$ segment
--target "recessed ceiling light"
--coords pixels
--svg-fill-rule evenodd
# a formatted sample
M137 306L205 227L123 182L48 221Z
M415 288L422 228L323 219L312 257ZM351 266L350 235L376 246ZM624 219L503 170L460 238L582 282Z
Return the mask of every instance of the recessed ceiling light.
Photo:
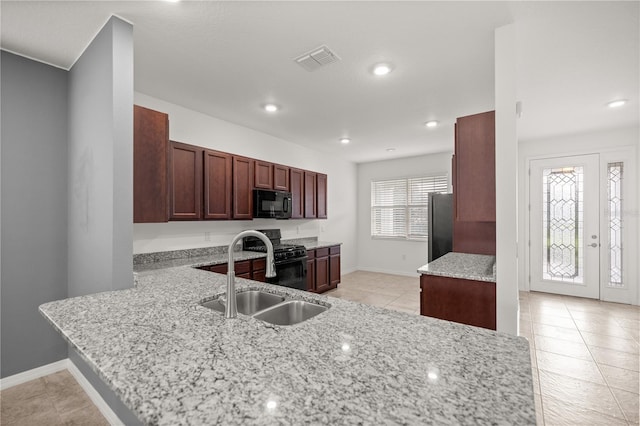
M181 0L164 0L167 2L176 3L180 1Z
M350 139L345 137L346 138L341 138L340 141L342 144L346 144L350 143L351 140Z
M389 74L392 70L392 68L390 64L386 63L379 63L374 66L372 71L374 75L379 76L383 76Z
M271 113L276 112L280 109L279 108L277 105L273 104L265 104L263 108L264 108L264 110Z
M425 126L429 128L437 127L439 123L438 121L433 120L425 123Z
M626 99L623 99L619 100L615 100L608 103L607 104L608 107L613 108L620 107L626 104L627 100Z
M395 148L387 148L386 151L389 152L394 152L395 150Z

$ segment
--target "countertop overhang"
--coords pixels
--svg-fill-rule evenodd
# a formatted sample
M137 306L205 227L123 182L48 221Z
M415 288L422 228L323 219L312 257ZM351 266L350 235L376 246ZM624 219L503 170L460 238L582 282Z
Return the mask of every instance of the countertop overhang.
M146 425L271 424L470 424L536 424L528 341L523 338L440 320L393 311L334 298L237 278L238 289L260 289L331 305L329 310L305 322L289 327L276 326L242 315L233 320L224 320L223 315L200 306L201 300L223 293L226 276L184 266L147 272L139 276L137 288L90 295L47 303L40 307L41 312L98 375Z

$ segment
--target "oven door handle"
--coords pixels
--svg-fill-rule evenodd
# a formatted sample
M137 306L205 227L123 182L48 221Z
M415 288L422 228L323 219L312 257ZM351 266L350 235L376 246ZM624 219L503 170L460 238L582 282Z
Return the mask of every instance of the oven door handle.
M286 196L283 200L283 212L288 212L289 210L289 198L287 197Z
M281 265L283 265L298 262L306 262L307 258L307 256L302 256L304 257L299 257L293 258L277 261L275 263L276 268Z

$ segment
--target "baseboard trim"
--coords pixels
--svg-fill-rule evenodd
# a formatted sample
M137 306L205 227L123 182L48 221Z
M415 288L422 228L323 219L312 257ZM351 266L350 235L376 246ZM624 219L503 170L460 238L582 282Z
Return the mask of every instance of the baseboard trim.
M62 360L4 378L0 380L0 389L1 391L23 383L43 377L67 369L76 380L109 423L111 426L125 426L120 419L80 371L68 358Z
M70 359L67 359L68 365L68 369L77 381L111 426L125 426L124 424L102 397Z
M395 275L418 278L421 275L417 273L417 271L413 273L410 273L405 271L389 270L374 268L362 267L357 268L357 270L361 271L378 273L382 273L386 274Z
M26 382L37 379L44 376L55 373L68 368L69 359L64 359L59 361L39 367L29 370L1 379L0 380L0 391L1 391Z

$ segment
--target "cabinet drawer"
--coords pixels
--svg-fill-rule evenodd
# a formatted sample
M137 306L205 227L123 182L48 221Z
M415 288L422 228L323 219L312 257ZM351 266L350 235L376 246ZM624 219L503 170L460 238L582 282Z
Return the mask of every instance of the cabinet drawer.
M310 259L314 259L316 256L316 251L314 250L307 250L307 258Z
M223 274L226 274L228 270L228 266L227 263L223 263L225 264L220 264L211 266L209 270L212 272Z
M249 273L250 275L251 269L251 262L250 260L247 260L243 261L235 262L235 272L236 276L243 274Z
M254 259L252 262L253 265L252 270L254 271L265 270L266 268L266 260L265 258L262 258L258 259Z
M326 248L322 248L316 249L316 258L323 257L325 257L329 255L329 249L327 246Z
M340 246L332 246L334 247L330 247L329 250L331 255L340 254Z

